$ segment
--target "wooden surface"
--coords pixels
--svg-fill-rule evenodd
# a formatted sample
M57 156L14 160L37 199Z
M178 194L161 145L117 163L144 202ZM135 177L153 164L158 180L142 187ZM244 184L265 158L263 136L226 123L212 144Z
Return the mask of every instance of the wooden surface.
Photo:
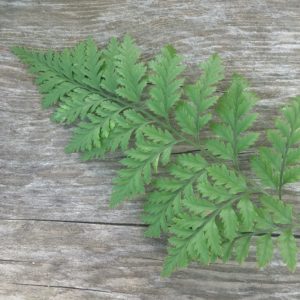
M272 119L278 108L287 102L289 97L300 94L300 0L265 1L261 0L253 1L154 1L68 0L44 1L32 0L16 1L0 1L0 242L0 300L21 299L181 299L300 299L300 265L294 274L289 273L283 265L277 253L271 265L263 271L256 270L253 252L245 265L240 266L233 262L226 265L218 264L207 267L192 265L189 269L176 272L171 278L163 279L159 276L165 251L164 241L143 238L144 227L139 218L141 207L139 202L126 203L122 207L112 210L107 207L111 190L111 180L118 167L114 155L104 161L85 163L80 162L77 155L66 155L63 150L70 135L69 130L51 123L49 119L50 112L41 109L39 95L24 67L9 51L10 46L18 44L42 48L71 46L90 35L102 46L113 36L121 37L128 32L134 37L148 58L167 43L172 43L184 57L189 67L188 75L193 79L197 73L197 64L215 51L221 54L226 66L227 78L235 71L247 77L260 99L256 109L262 114L257 124L257 129L262 131L272 125ZM300 184L288 188L289 199L300 213Z

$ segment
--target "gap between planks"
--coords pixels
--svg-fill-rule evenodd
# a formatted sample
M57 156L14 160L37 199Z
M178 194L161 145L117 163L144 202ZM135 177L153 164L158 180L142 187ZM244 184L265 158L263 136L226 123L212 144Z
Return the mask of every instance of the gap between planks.
M104 222L82 221L68 220L62 220L42 219L33 219L15 218L16 219L9 218L11 219L4 218L6 219L1 218L0 221L14 221L43 222L65 223L82 224L100 225L109 226L133 227L138 227L145 228L149 226L147 224L139 223L124 223ZM272 233L271 236L273 237L277 237L281 235L278 233ZM295 239L300 239L300 234L294 234Z

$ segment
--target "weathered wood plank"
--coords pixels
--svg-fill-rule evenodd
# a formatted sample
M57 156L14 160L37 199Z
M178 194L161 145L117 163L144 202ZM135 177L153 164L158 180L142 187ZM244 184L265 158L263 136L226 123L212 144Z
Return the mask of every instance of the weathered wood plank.
M188 269L177 272L170 278L160 278L159 275L165 250L164 240L145 239L141 228L121 226L48 222L0 221L0 262L1 266L0 279L2 286L5 282L10 288L12 284L22 284L33 287L37 285L42 286L44 291L46 286L68 289L76 289L99 292L99 299L104 292L119 295L127 296L127 300L136 298L143 299L246 299L300 299L300 268L293 274L289 273L283 265L276 254L273 263L263 271L258 272L254 260L253 251L247 263L242 267L233 262L226 265L218 264L207 267L193 265Z
M95 224L77 224L73 222L96 222L112 224L140 224L141 202L129 203L115 210L108 209L108 201L111 190L111 179L118 167L114 157L100 162L80 163L77 155L67 155L62 152L70 131L48 121L50 112L41 110L40 97L25 69L9 51L10 46L17 44L43 48L72 46L89 35L93 36L99 45L104 45L112 35L120 37L127 32L134 36L147 58L158 52L162 45L172 43L183 56L189 68L187 74L192 81L198 73L196 64L216 51L224 58L227 79L234 71L243 74L250 82L260 99L257 109L262 114L255 128L262 132L270 126L278 108L287 102L289 97L300 94L300 2L296 0L220 1L216 0L190 1L169 0L165 1L127 1L89 0L83 1L37 0L0 1L0 219L34 219L57 220L62 222L2 221L0 225L0 299L196 299L300 299L299 267L295 274L288 273L278 259L263 272L257 271L252 257L244 267L234 264L205 267L193 266L186 271L180 271L170 279L158 278L165 249L161 242L142 238L143 227L115 226ZM300 184L289 188L289 198L300 212L299 198ZM248 156L243 156L243 164L247 164ZM220 89L224 89L226 80Z

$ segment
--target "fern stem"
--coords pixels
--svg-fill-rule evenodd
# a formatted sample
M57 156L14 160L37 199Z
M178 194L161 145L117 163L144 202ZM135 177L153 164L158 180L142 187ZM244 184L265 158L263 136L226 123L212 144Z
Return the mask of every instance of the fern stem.
M197 132L196 141L198 144L199 146L200 144L200 125L199 120L200 114L199 109L199 105L196 105L197 109L196 117L197 115L196 124L196 130Z
M268 230L260 230L248 232L240 232L240 235L236 237L234 241L238 240L238 239L243 237L246 236L258 236L266 234L275 234L273 233L278 234L278 233L275 232L276 229L279 231L283 231L284 230L293 228L292 224L278 224L272 223L272 227Z
M279 181L278 192L278 196L281 201L282 199L282 188L284 184L283 179L285 178L283 178L285 170L287 157L290 145L290 139L294 131L294 129L292 126L291 129L285 145L285 149L283 154L282 155L282 161L280 169Z
M237 170L239 171L240 169L238 161L237 143L237 133L236 129L237 125L237 116L238 104L238 100L239 98L236 99L234 114L234 122L233 126L231 126L233 134L233 142L232 146L233 150L233 163L236 169Z
M286 160L288 152L289 146L287 140L285 151L282 156L282 161L280 171L279 179L278 194L279 199L282 200L282 195L283 179L284 173L286 165Z

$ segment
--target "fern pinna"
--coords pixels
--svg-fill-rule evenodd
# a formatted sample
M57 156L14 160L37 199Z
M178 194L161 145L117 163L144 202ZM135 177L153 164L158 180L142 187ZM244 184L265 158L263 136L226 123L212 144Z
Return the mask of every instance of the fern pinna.
M169 238L168 254L161 274L169 275L176 269L187 266L192 261L208 264L220 259L225 262L233 258L241 264L247 257L251 241L255 244L258 266L263 267L271 261L276 240L284 262L291 271L295 271L297 254L296 240L293 233L298 225L292 206L284 201L283 187L300 179L300 97L295 97L275 123L274 129L266 131L267 145L253 150L259 134L250 130L258 115L251 111L257 99L249 90L247 81L237 74L233 76L225 92L221 95L216 93L217 87L225 75L219 55L213 55L200 65L201 75L193 84L185 83L183 74L184 68L181 57L172 46L165 46L154 59L146 63L141 62L140 52L131 37L126 36L121 42L113 38L105 49L98 49L93 40L89 39L72 48L61 51L35 51L21 47L15 47L11 50L25 63L29 65L43 98L42 102L44 107L54 106L53 120L60 123L76 125L72 138L66 148L66 152L79 152L84 160L97 159L112 151L123 150L125 158L121 160L122 167L115 178L110 206L115 206L126 200L145 195L143 220L148 226L146 236L157 237L166 232ZM252 154L247 177L240 166L240 154L250 149ZM187 145L193 147L194 152L174 154L174 146Z

